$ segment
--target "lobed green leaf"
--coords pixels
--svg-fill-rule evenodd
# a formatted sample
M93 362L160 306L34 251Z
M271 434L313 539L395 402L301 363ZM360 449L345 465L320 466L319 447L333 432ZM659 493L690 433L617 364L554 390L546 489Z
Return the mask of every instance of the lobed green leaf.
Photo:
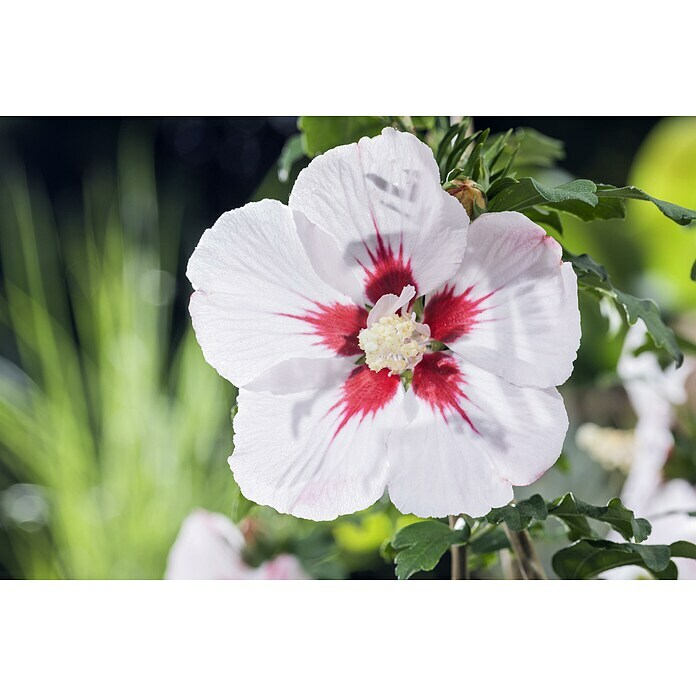
M636 518L633 512L624 506L619 498L614 498L605 506L595 506L576 499L572 493L567 493L549 504L547 513L562 521L566 527L570 539L575 540L585 537L592 537L596 536L588 522L588 518L608 524L628 541L634 538L636 542L646 541L651 532L651 524L643 518Z
M547 519L547 504L540 495L536 494L527 499L519 502L509 504L500 508L493 508L486 516L486 520L490 523L496 525L504 523L514 532L518 532L528 528L534 521Z
M455 530L441 522L433 520L425 520L407 526L398 531L391 542L391 548L395 554L397 579L404 580L410 578L415 572L432 570L451 546L466 543L470 535L470 528L467 523L462 530Z
M599 297L608 296L622 308L629 323L634 325L638 319L642 319L656 347L664 349L678 367L683 363L683 353L673 331L663 322L659 308L654 301L647 299L641 299L615 288L611 282L605 268L587 255L576 256L565 251L565 255L572 264L578 276L578 285L581 290Z

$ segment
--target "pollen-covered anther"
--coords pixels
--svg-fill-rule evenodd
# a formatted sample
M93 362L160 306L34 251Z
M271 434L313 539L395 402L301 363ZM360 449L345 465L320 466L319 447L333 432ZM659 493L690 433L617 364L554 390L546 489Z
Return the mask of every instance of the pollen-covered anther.
M361 330L358 341L360 347L365 353L366 363L371 370L377 372L385 368L389 369L390 374L399 374L416 366L421 360L430 336L430 331L428 326L415 321L415 314L405 316L395 315L384 317L370 327Z

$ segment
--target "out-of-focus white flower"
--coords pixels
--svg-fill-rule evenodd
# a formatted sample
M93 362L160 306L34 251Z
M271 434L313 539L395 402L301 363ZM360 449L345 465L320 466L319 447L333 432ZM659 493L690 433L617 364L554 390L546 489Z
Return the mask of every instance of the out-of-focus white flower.
M196 510L185 519L169 555L165 579L172 580L204 579L253 580L295 580L310 579L304 571L296 557L288 554L283 554L254 568L250 566L243 560L242 553L245 542L242 532L224 515L203 510Z
M655 354L647 351L635 356L635 351L646 342L646 329L641 320L628 331L617 369L637 418L634 440L634 457L621 496L622 502L637 514L651 521L652 531L647 544L669 544L682 540L696 543L696 518L687 513L696 511L696 489L685 480L663 481L663 468L674 445L674 438L671 430L674 420L674 408L686 401L685 385L696 364L692 359L687 358L681 368L670 367L662 369ZM602 575L607 579L634 579L648 576L645 570L635 567L626 567L612 570ZM689 559L673 559L679 570L679 579L696 579L696 561ZM614 540L621 541L617 535Z
M634 431L600 426L593 423L584 423L578 427L575 437L577 446L589 455L604 468L609 471L618 470L625 474L629 472L634 459L635 443Z
M664 544L668 545L677 541L689 541L696 544L696 517L690 516L688 512L696 512L696 491L692 485L684 480L675 479L667 482L658 487L646 508L640 513L649 520L652 526L652 532L646 544ZM602 576L609 580L649 578L648 572L634 565L609 571ZM679 572L679 580L696 580L696 559L673 558ZM622 541L617 535L613 540Z
M635 456L621 496L625 504L635 511L644 510L662 482L662 470L674 445L674 438L671 431L674 421L674 407L683 404L686 399L685 384L694 367L694 360L687 358L679 370L672 364L663 370L655 353L648 350L635 356L635 351L643 345L648 337L644 322L640 320L628 331L617 367L617 372L623 384L637 419L634 444Z
M472 225L462 205L442 189L437 165L430 148L412 135L387 128L379 136L336 148L316 158L297 178L287 206L267 199L224 214L201 238L186 271L195 291L189 303L194 329L207 361L239 388L234 451L229 463L245 497L299 517L326 520L370 506L387 490L399 511L430 518L462 513L479 516L512 500L512 485L525 486L538 479L558 458L569 423L563 402L555 387L570 377L580 338L576 275L557 242L520 212L483 213Z

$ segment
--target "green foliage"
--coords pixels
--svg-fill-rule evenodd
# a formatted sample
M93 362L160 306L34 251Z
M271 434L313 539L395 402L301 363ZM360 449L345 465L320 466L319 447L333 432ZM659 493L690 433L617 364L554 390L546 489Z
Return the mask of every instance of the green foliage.
M548 187L531 178L524 178L512 183L495 196L489 200L488 210L492 212L503 211L522 211L544 203L558 204L571 201L578 201L592 207L597 205L596 185L591 181L582 179L576 180L553 187Z
M163 205L155 190L153 165L147 142L126 138L122 144L118 177L107 171L97 172L85 182L84 210L61 213L56 219L63 232L58 236L52 210L36 183L30 189L20 172L7 172L0 184L2 287L0 294L0 327L13 335L17 353L10 360L0 360L0 452L2 463L14 481L31 484L44 496L48 507L46 525L31 530L5 519L5 530L11 545L1 544L2 562L17 578L162 578L168 551L186 514L198 506L229 513L238 493L225 461L233 446L229 412L235 391L205 362L190 328L179 338L172 333L172 306L181 210L176 196Z
M537 520L542 521L546 519L547 515L547 505L543 498L537 494L528 499L491 510L485 518L489 523L498 525L504 523L513 531L517 532L528 528L532 522Z
M601 573L614 568L625 566L637 566L645 568L657 579L677 579L678 575L676 566L671 559L680 557L696 559L696 545L685 541L679 541L669 545L648 545L628 543L616 543L604 540L592 540L584 539L556 553L552 561L553 568L560 578L579 580L595 577Z
M396 572L398 579L403 580L410 578L415 572L432 570L452 545L463 544L470 538L470 528L467 523L461 530L452 530L444 523L433 520L426 520L406 526L396 534L391 542L391 546L395 552Z
M301 116L298 122L298 126L301 132L301 139L302 149L307 156L311 158L323 153L337 146L358 141L362 137L371 137L379 134L384 127L391 124L391 120L385 117L368 116L335 117L315 116Z
M612 235L622 247L633 248L654 287L664 292L658 300L670 302L670 306L679 311L690 311L696 304L696 285L689 276L696 253L696 229L677 227L654 206L628 200L631 219L630 229L616 229ZM658 198L676 201L688 208L696 209L696 118L662 118L645 139L638 151L628 178L628 182Z
M627 540L634 539L639 542L646 540L650 534L651 528L647 520L635 517L633 512L624 507L618 498L611 499L606 506L595 506L579 500L570 492L548 503L538 494L524 500L491 510L486 517L487 522L497 525L504 523L515 533L529 528L533 523L546 520L549 515L555 517L563 523L571 540L575 540L585 537L597 537L587 518L605 523L618 532Z
M334 524L333 535L339 547L351 553L368 553L378 550L385 539L391 536L393 529L393 524L387 513L380 511L338 521Z
M532 129L521 128L490 136L489 130L473 132L471 119L467 116L442 133L435 151L443 182L447 182L459 177L468 177L474 179L490 198L501 188L500 182L508 180L515 182L516 170L532 171L540 167L550 167L565 156L563 144Z
M561 235L563 234L563 224L560 216L557 211L535 207L525 210L525 214L529 219L554 231Z
M509 156L514 155L514 164L517 169L538 168L548 168L552 167L565 158L565 147L563 142L545 135L531 128L518 128L510 136L506 143L506 149Z
M579 500L570 492L552 501L546 502L537 494L525 500L492 510L485 518L488 523L494 525L506 524L511 531L519 532L553 516L563 523L568 538L576 543L557 552L552 559L553 569L561 579L588 579L614 568L631 565L643 567L659 579L677 579L677 566L670 560L677 557L696 558L696 545L685 541L680 541L670 545L648 545L641 543L647 540L651 532L651 525L647 520L637 517L616 498L610 500L606 506L595 506ZM590 520L604 523L617 532L625 539L626 543L617 543L601 538L590 524ZM479 543L476 553L484 553L507 547L500 535L492 544L483 545ZM470 550L474 550L474 540L469 545ZM487 535L482 533L480 539L485 539Z
M473 521L473 528L468 524L459 532L438 521L428 520L410 525L397 533L390 543L383 545L382 554L386 561L396 561L396 571L398 579L409 579L415 572L432 570L451 546L466 544L471 562L481 568L489 556L510 546L503 524L514 533L526 530L539 531L550 516L562 522L567 538L576 543L556 554L552 565L561 579L586 579L611 568L626 565L642 565L660 578L676 576L676 566L670 563L670 557L690 557L692 553L696 554L696 546L683 541L670 547L644 545L651 532L651 525L646 519L638 518L616 498L611 499L606 506L595 506L578 499L571 493L567 493L549 502L537 493L527 499L491 510L484 518ZM621 544L604 540L589 522L600 522L620 534L628 542Z
M630 543L617 543L605 540L583 539L555 554L552 560L553 569L560 578L566 580L582 580L589 579L611 569L626 566L640 566L651 572L658 579L676 579L677 575L676 567L670 560L670 548L665 545L646 545Z
M473 535L467 545L470 553L477 555L485 555L493 553L509 547L509 541L503 528L498 525L487 525L483 530Z
M684 357L673 331L663 322L659 308L654 301L635 297L614 287L605 268L593 260L590 256L585 254L577 256L566 251L565 255L572 263L578 276L578 285L581 290L598 298L609 297L621 308L630 324L634 324L639 318L644 321L648 332L657 348L664 349L677 366L681 365Z
M588 518L607 524L619 533L627 540L634 538L636 542L644 542L651 533L651 524L643 518L636 518L633 512L626 508L618 498L611 499L606 506L597 507L576 499L572 493L567 493L548 506L548 514L560 519L564 524L570 539L575 540L585 537L592 537L596 536L588 522Z
M656 198L648 194L642 190L634 186L627 186L618 188L608 185L598 185L597 194L600 199L629 199L640 200L650 202L666 217L680 225L687 225L696 219L696 211L671 203Z

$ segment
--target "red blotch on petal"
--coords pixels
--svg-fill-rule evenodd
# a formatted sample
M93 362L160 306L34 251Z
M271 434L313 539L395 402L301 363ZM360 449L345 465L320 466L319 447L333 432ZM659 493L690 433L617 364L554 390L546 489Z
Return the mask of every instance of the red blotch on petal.
M384 242L378 231L376 235L377 245L376 250L367 249L373 268L365 268L366 275L365 282L365 295L374 304L384 295L389 293L399 295L403 288L408 285L412 285L417 289L417 285L413 277L410 260L404 258L402 245L400 243L398 253L395 253L390 244Z
M336 303L327 306L316 302L316 309L310 310L301 315L282 314L285 316L300 320L310 325L314 329L311 333L315 334L319 339L318 343L325 346L334 351L337 355L349 357L361 353L358 343L358 335L361 329L366 327L368 313L366 309L357 305L348 305Z
M341 419L334 434L334 438L352 418L359 418L361 423L369 414L373 416L390 401L395 395L400 383L399 375L389 375L389 371L385 369L378 372L371 371L368 366L362 365L352 371L343 386L341 399L332 407L330 411L339 410Z
M440 413L444 418L451 413L457 413L478 435L478 432L463 407L461 402L469 400L462 388L466 386L466 381L455 359L443 353L438 352L425 354L421 362L414 368L412 386L416 397L426 402L435 411Z
M471 298L472 287L467 288L462 294L454 295L454 287L446 286L430 298L425 308L423 322L429 326L432 338L445 343L451 342L470 332L477 322L480 315L484 310L479 306L494 293L490 293L476 300Z

